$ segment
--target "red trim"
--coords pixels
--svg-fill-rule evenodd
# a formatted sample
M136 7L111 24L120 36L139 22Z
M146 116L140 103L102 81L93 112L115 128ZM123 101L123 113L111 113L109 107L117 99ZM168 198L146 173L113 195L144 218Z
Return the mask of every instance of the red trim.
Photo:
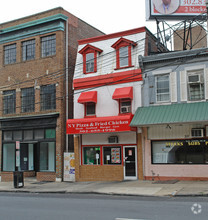
M79 53L83 55L83 73L86 74L93 73L97 72L97 53L101 53L102 51L102 50L98 48L88 44L89 45L87 45L80 50ZM94 71L90 72L87 72L86 67L86 55L90 53L93 53L94 55Z
M86 46L82 48L79 52L80 54L84 54L96 51L100 53L104 50L102 50L100 49L91 45L87 44Z
M82 92L79 97L77 101L79 103L83 104L89 102L97 103L97 91L89 91L87 92Z
M135 46L138 44L136 42L126 39L122 37L119 39L119 40L114 43L111 47L113 47L115 49L122 47L132 45L130 46Z
M77 79L74 79L73 84L75 90L102 86L110 84L110 85L115 84L125 83L137 81L142 81L142 78L141 69L135 69L133 70L127 71L109 74L102 75L98 76L81 78Z
M101 133L120 132L128 131L132 131L132 128L130 127L130 123L134 115L130 114L125 114L123 115L116 116L102 117L89 118L73 119L68 119L66 125L67 129L66 133L69 134L86 134Z
M147 30L145 26L138 28L125 31L121 32L119 32L111 34L99 36L86 39L79 40L78 43L79 45L95 42L99 41L106 40L110 39L124 36L131 35L139 33L146 32Z
M112 99L118 100L121 99L131 99L132 101L133 97L133 87L125 87L121 88L116 88L113 94Z

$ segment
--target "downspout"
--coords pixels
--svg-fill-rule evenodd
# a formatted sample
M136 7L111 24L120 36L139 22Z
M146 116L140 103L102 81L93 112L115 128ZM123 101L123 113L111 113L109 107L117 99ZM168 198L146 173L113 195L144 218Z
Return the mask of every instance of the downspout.
M66 121L67 123L69 112L68 114L69 109L68 106L69 102L68 98L69 99L68 79L69 79L68 72L69 69L68 64L68 43L69 45L68 40L68 20L67 18L66 25L66 49L65 47L66 55L66 68L65 66L66 70L65 68L66 73L65 71L66 75ZM68 152L69 151L68 146L68 135L66 132L66 152ZM66 127L66 122L65 125Z

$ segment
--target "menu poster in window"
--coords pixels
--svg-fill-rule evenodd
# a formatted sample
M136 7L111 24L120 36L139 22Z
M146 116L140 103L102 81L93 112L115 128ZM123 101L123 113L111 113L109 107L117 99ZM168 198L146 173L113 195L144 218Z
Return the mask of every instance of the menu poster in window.
M120 163L121 159L119 158L121 157L120 152L120 148L111 148L111 162L114 163Z

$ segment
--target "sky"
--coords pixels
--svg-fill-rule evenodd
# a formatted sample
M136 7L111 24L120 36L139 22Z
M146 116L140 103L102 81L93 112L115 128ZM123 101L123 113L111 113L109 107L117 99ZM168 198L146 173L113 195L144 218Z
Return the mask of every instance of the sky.
M145 26L154 34L156 33L156 25L155 21L150 21L146 22L145 15L145 0L105 0L101 1L95 0L36 0L32 1L28 0L6 0L1 2L0 13L0 23L2 23L37 13L61 6L66 10L76 16L103 32L107 34L128 30L140 27Z

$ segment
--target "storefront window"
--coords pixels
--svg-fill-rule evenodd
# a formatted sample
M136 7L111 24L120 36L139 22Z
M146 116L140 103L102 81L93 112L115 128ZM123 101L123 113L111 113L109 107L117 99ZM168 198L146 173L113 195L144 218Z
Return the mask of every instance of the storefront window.
M8 140L12 140L12 131L4 131L3 134L3 140L8 141Z
M46 136L47 139L51 138L55 138L56 136L56 130L54 129L47 129L45 130Z
M84 160L84 164L87 165L99 165L100 163L100 147L85 147L83 148Z
M32 140L33 138L33 130L24 130L24 140Z
M113 147L103 147L103 159L104 157L103 163L106 164L121 164L121 147L111 146Z
M3 171L14 171L15 169L15 144L11 143L9 144L3 144Z
M208 163L208 141L204 140L187 140L185 141L152 141L152 163L155 164L186 164L201 164Z
M38 129L34 131L34 135L36 140L39 139L44 139L44 129Z
M40 171L55 171L55 142L44 142L40 143L40 161L39 168L40 166Z
M16 140L22 140L22 131L20 130L16 131L14 131L13 134L13 139Z

